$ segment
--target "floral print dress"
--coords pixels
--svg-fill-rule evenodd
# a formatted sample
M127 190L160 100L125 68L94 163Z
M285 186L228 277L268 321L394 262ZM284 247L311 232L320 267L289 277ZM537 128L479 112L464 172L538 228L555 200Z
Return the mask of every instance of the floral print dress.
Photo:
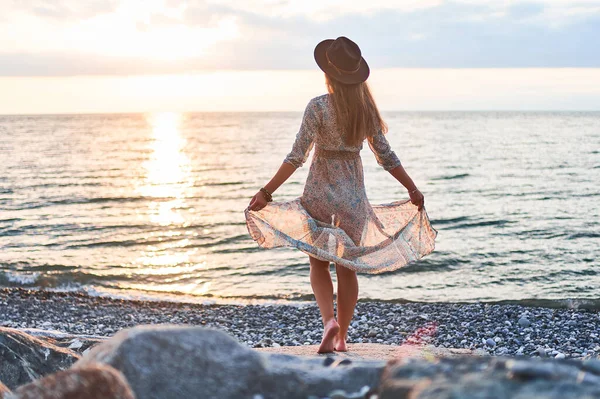
M288 246L295 247L315 258L335 263L355 271L374 274L395 270L432 252L437 233L431 226L424 207L421 211L408 200L372 206L367 199L360 153L363 144L352 146L345 143L337 124L330 98L328 94L313 98L306 107L301 126L291 151L283 161L300 168L306 161L313 146L315 151L302 196L292 201L284 202L272 202L259 211L246 210L246 219L248 230L253 239L263 248ZM368 144L380 166L389 171L401 164L382 132L378 132L367 139Z

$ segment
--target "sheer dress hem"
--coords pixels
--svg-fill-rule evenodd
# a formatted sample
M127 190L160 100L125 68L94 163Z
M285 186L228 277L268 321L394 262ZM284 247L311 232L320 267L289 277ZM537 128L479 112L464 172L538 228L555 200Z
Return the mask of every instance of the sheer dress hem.
M334 225L322 222L311 217L301 204L301 197L291 201L270 203L260 211L253 211L246 209L245 214L249 233L261 248L293 247L315 258L337 264L360 273L375 274L394 271L429 254L434 250L437 231L431 227L425 208L420 211L409 200L371 206L377 219L401 221L400 223L373 234L367 240L356 245L344 230Z

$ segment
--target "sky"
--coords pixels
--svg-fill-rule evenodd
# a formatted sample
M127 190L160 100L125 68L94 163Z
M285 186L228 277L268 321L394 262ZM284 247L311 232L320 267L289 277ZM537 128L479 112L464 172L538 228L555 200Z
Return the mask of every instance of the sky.
M495 109L600 110L600 0L418 0L371 0L367 1L313 0L0 0L0 114L29 113L192 111L301 111L309 99L324 92L324 79L313 58L313 48L321 39L347 36L359 44L372 72L369 81L382 110Z

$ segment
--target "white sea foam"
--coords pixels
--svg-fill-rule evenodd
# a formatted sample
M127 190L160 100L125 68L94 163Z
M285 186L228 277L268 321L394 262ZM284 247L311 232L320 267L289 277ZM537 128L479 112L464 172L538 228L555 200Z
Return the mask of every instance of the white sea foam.
M40 272L23 272L5 271L4 274L6 278L9 282L21 285L34 285L38 280L41 274Z

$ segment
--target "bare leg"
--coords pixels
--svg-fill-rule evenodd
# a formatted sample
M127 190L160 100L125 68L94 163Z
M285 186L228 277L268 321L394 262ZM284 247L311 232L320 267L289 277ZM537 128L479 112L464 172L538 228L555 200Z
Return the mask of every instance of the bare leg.
M347 337L347 331L352 320L358 297L358 281L356 272L342 266L336 265L336 270L338 286L337 295L337 317L340 327L339 331L335 339L335 350L340 351L347 351L346 343Z
M334 348L334 339L339 331L339 326L334 316L333 297L333 285L329 269L329 262L323 261L310 257L310 278L312 289L321 313L324 327L324 331L322 341L317 353L322 353L333 352Z

